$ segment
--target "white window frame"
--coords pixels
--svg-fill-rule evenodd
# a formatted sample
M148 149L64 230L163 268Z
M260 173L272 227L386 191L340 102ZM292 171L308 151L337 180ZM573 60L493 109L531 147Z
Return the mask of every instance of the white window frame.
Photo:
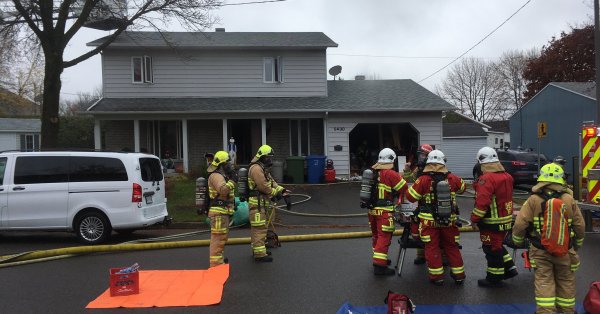
M151 56L143 55L145 56L133 56L131 59L131 66L132 84L153 84L153 61ZM139 81L135 79L135 70L136 62L140 67L140 79Z
M289 131L290 155L295 156L302 156L302 121L306 121L307 133L307 156L311 155L310 146L311 148L310 141L311 136L310 131L310 119L289 119ZM297 133L297 155L293 155L292 137L292 121L296 121Z
M27 152L32 152L39 151L40 149L40 134L22 134L23 138L24 136L24 141L25 147L21 147L21 150ZM31 142L31 150L28 146L29 139ZM36 143L35 138L38 137L38 144L36 148Z
M263 83L284 83L283 76L284 72L283 71L283 67L282 58L279 56L275 57L267 57L263 58ZM266 66L267 62L271 62L271 73L270 73L272 80L267 80L267 73Z

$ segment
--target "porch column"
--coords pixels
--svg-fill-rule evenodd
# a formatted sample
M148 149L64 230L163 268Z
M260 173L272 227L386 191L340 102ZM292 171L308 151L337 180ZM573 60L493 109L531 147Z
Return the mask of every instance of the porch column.
M267 144L266 135L266 118L261 118L261 129L262 145L263 145Z
M323 155L327 156L328 154L328 140L327 125L328 121L327 117L328 113L327 111L325 117L323 120L323 130L324 148L324 153Z
M95 150L101 150L102 147L101 142L101 133L100 120L96 119L94 121L94 142Z
M140 150L140 133L139 120L135 119L134 122L134 152L139 152Z
M228 120L226 119L222 119L222 124L223 142L223 150L226 151L227 151L228 143L228 139L227 128Z
M182 128L182 132L183 134L182 139L183 143L182 147L183 161L184 173L188 173L189 162L188 149L188 128L187 119L183 119L181 124Z

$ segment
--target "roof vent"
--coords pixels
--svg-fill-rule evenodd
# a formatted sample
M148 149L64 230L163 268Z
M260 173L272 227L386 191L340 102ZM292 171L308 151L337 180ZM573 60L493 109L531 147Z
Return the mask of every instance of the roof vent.
M355 78L355 80L365 80L365 75L356 75Z
M225 28L215 28L215 32L225 32Z

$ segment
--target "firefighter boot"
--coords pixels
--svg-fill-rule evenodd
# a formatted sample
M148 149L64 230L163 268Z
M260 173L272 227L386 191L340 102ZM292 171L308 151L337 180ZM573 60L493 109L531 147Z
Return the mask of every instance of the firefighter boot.
M273 258L271 256L267 255L266 256L258 257L254 257L255 262L272 262L273 260Z
M518 275L518 272L516 266L514 266L509 269L509 270L505 272L504 276L504 280L512 278Z
M424 253L424 249L420 248L417 248L417 254L414 260L414 264L416 265L420 265L425 264L426 261Z
M374 271L374 275L379 276L390 276L395 274L395 270L387 267L374 264L373 263Z
M501 281L490 281L487 279L479 279L478 282L478 286L486 288L502 287L503 286L503 282Z

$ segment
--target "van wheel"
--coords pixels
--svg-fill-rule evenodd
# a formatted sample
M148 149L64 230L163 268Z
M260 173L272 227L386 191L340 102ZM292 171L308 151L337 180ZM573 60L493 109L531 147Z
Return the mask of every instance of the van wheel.
M88 244L98 244L103 242L107 240L110 236L112 229L108 220L105 216L99 213L95 212L90 212L84 214L80 216L76 226L76 231L77 235L81 242Z

